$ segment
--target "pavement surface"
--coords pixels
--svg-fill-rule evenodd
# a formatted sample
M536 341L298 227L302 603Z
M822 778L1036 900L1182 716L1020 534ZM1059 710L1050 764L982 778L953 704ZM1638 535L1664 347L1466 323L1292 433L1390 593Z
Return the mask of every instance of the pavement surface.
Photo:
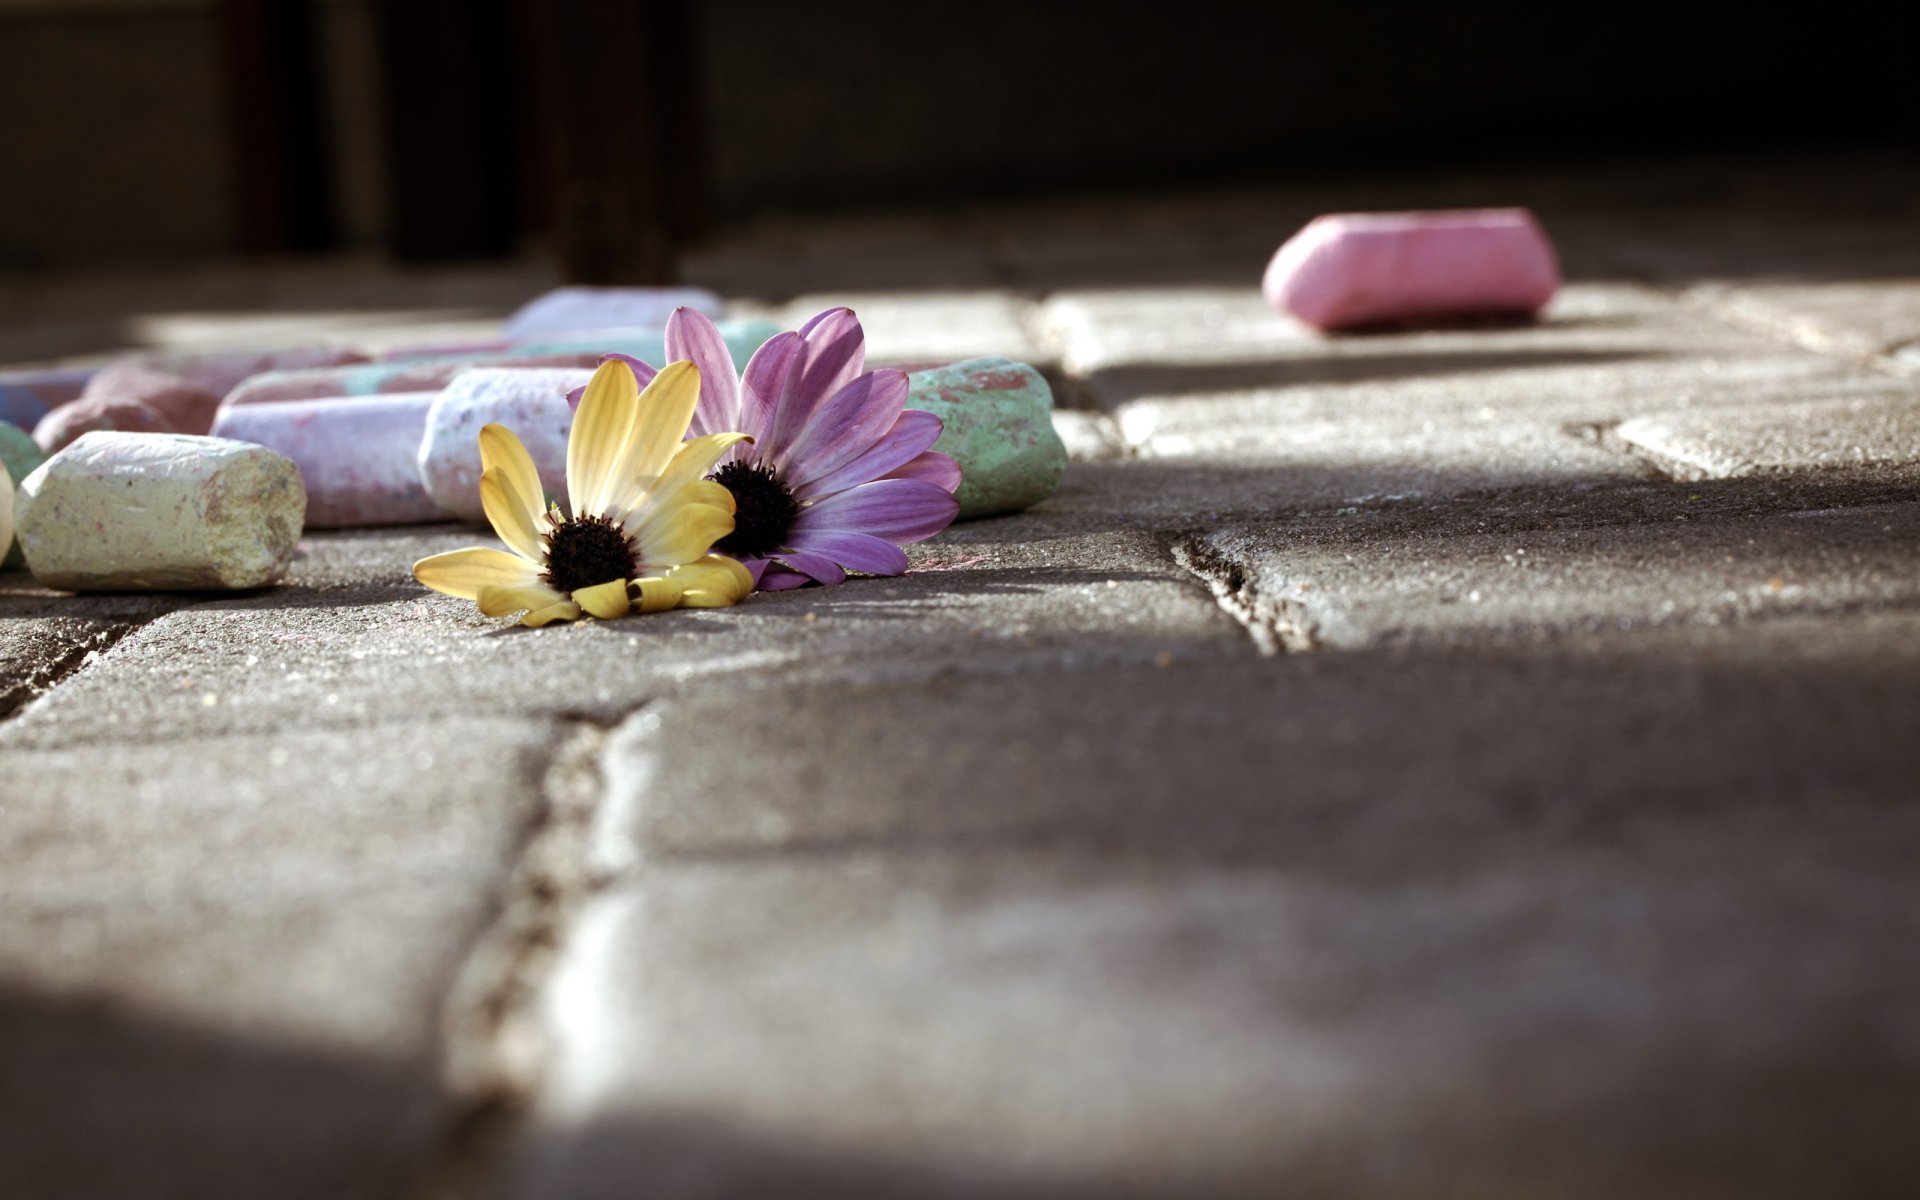
M457 525L309 534L287 585L249 594L66 596L0 573L0 1193L34 1198L1071 1197L1312 1196L1399 1200L1907 1197L1920 1163L1920 178L1909 164L1854 158L1705 161L762 223L695 255L688 276L780 318L854 303L879 361L1008 354L1048 371L1074 458L1057 496L1022 515L966 523L913 550L909 576L758 597L737 608L522 631L412 583L411 561L485 536ZM0 286L11 358L47 357L136 337L178 345L472 330L547 282L537 265L423 275L348 263ZM1540 321L1323 338L1267 311L1255 283L1271 249L1319 210L1528 202L1560 243L1570 283Z

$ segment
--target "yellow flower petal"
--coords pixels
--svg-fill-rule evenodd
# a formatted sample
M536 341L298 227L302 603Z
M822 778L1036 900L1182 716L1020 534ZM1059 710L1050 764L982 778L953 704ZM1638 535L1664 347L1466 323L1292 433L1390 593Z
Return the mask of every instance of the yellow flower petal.
M617 491L612 503L611 514L632 513L646 508L652 498L671 494L674 489L691 479L702 478L711 472L715 463L735 444L753 439L741 433L721 433L696 438L683 443L657 478L638 476L628 481L624 492Z
M633 600L641 613L654 613L675 608L680 604L684 590L678 582L664 577L644 577L632 580L630 586L634 593Z
M620 579L575 590L571 597L587 613L599 619L610 620L625 616L629 610L628 581Z
M539 583L540 567L517 555L489 548L470 548L443 553L419 560L414 564L413 573L416 580L435 591L469 600L476 599L480 588L488 586L521 586Z
M636 539L638 561L653 567L670 567L692 562L707 554L714 543L733 531L734 515L726 509L707 504L692 503L670 508L666 516L650 530L645 539Z
M506 586L490 585L481 587L474 598L477 606L485 616L497 617L523 610L538 610L567 601L567 597L544 583Z
M545 491L532 458L516 434L502 425L490 424L481 429L478 440L483 472L497 470L503 475L511 490L525 505L528 518L536 527L545 510Z
M501 469L496 467L483 471L479 488L483 509L496 534L519 555L533 561L543 561L545 552L540 540L536 520L508 477Z
M652 487L686 436L699 396L699 370L690 362L675 362L662 369L639 395L632 435L619 462L614 466L605 498L607 515L618 517Z
M736 503L731 491L714 480L693 479L682 483L670 493L658 488L630 518L624 529L637 545L643 545L674 518L679 510L687 505L700 504L720 509L730 514L736 512Z
M579 605L571 601L564 601L541 609L528 612L519 621L524 626L538 628L556 621L570 621L578 618L581 611Z
M722 555L709 555L699 560L673 569L669 577L684 586L685 592L680 602L684 607L727 607L744 599L753 589L753 576L742 563Z
M630 366L616 359L601 364L586 387L569 433L567 475L569 494L573 517L603 515L613 473L625 456L634 426L639 388Z

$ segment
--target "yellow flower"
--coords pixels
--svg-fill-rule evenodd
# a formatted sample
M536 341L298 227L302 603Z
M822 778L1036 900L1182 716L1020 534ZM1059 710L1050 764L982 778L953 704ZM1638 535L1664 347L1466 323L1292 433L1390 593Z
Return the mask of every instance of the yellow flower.
M746 435L726 432L683 442L699 396L699 371L689 362L674 363L660 372L642 392L629 365L614 359L599 367L581 399L569 437L567 471L571 518L554 505L542 510L544 494L534 463L518 437L501 425L487 425L480 433L482 503L491 525L513 553L483 548L462 549L421 559L413 568L415 579L438 592L473 600L488 617L526 610L520 623L535 627L588 614L603 619L676 608L731 606L753 590L752 576L737 560L708 553L713 543L733 530L734 501L726 488L705 478L721 455Z

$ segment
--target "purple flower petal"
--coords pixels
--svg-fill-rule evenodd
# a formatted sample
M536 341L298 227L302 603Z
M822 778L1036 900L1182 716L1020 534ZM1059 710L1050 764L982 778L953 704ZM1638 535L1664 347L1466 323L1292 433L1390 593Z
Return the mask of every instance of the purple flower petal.
M794 496L802 501L819 498L884 476L916 459L937 440L943 429L942 420L930 412L908 410L900 413L892 428L863 453L844 465L810 479L803 479L797 471L789 478L801 479L793 488Z
M769 569L769 561L764 558L751 558L739 560L752 576L755 588L759 589L762 576Z
M803 510L793 525L794 530L868 533L903 545L930 537L948 526L958 513L958 502L940 486L917 479L885 479L863 484L824 499Z
M740 392L740 425L737 430L755 438L758 446L750 452L757 458L764 458L771 450L768 436L772 428L774 415L804 354L805 344L797 333L784 332L762 344L750 359L743 374Z
M824 586L832 586L842 583L846 577L843 569L831 559L820 555L803 552L782 550L771 556L776 562L798 571Z
M820 406L860 375L864 364L864 334L852 309L840 308L822 312L802 326L798 335L805 343L805 356L780 397L766 452L774 455L790 444Z
M867 534L846 532L797 531L790 535L788 544L796 550L829 558L843 567L875 575L890 576L905 573L908 563L906 552L892 542Z
M604 363L611 360L623 361L631 368L639 385L643 389L648 385L657 373L656 368L633 356L616 352L600 356L599 363ZM577 410L585 390L585 385L568 391L567 398L571 410Z
M762 577L757 585L757 589L763 591L774 591L791 590L816 583L810 576L789 569L777 563L770 563L766 567Z
M833 472L862 456L893 428L900 418L909 389L905 372L883 369L857 377L822 404L796 438L782 447L776 462L784 479L794 486Z
M726 342L709 317L695 309L683 307L674 310L667 324L665 335L665 355L668 362L691 361L701 374L700 395L688 436L697 436L736 431L740 405L740 386Z
M931 483L950 493L954 492L962 481L962 472L956 460L943 453L929 450L884 476L890 479L914 479Z

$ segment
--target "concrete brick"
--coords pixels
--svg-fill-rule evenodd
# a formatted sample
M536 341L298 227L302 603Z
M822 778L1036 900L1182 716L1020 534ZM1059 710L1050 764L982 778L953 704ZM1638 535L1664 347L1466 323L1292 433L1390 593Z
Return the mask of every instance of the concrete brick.
M1683 479L1723 479L1796 471L1873 468L1893 468L1910 477L1920 465L1920 386L1892 383L1867 395L1843 395L1783 404L1756 404L1739 410L1715 412L1686 411L1645 415L1622 423L1612 434L1618 441L1646 455L1668 473Z
M301 730L297 721L263 736L183 739L164 746L80 744L38 750L6 749L5 826L0 831L0 1055L9 1065L0 1084L0 1158L21 1194L52 1197L223 1195L328 1197L393 1195L431 1159L451 1114L438 1082L439 1010L468 946L492 917L498 891L537 808L549 728L533 722L462 721L331 732Z
M1459 507L1451 520L1431 514L1357 514L1354 520L1220 531L1205 538L1201 557L1218 577L1230 577L1254 610L1294 627L1289 634L1324 647L1346 649L1389 642L1477 641L1678 624L1734 624L1776 619L1784 614L1898 607L1920 603L1920 504L1897 503L1743 516L1687 511L1689 500L1667 521L1629 521L1625 504L1606 525L1572 513L1535 515L1500 503Z
M812 292L784 304L775 318L784 329L794 329L819 312L835 306L850 306L859 314L867 339L867 359L872 365L946 363L975 357L1000 356L1035 365L1050 365L1059 357L1053 347L1041 343L1030 329L1032 303L1002 290L943 291L916 290L908 292Z
M1919 625L1910 614L1832 622L1789 618L1747 631L1684 628L1597 637L1548 653L1417 651L1084 671L1005 684L979 675L928 688L811 689L670 703L637 718L615 738L609 822L637 867L590 909L548 1000L556 1066L521 1140L516 1195L843 1194L1521 1196L1794 1196L1825 1189L1870 1194L1914 1165L1909 1139L1883 1113L1914 1102L1915 1052L1902 1015L1920 993L1902 948L1920 931L1903 896L1920 828L1910 807Z

